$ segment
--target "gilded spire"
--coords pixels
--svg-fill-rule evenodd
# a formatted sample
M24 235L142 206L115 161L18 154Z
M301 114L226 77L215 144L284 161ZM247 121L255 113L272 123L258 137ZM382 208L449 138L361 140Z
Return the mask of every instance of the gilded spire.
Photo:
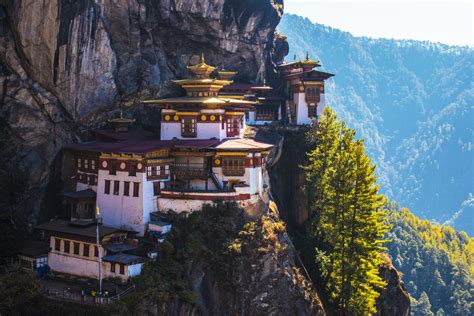
M216 68L205 63L204 53L202 53L199 60L199 63L195 65L186 67L199 79L209 78L210 72L211 74L214 70Z
M310 61L309 52L310 51L307 51L306 56L306 61Z

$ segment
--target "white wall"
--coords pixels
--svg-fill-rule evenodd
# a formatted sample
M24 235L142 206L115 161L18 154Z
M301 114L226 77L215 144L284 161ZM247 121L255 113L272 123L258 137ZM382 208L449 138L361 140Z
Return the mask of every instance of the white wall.
M305 98L305 93L295 93L294 96L294 102L295 102L297 106L296 114L296 124L299 125L306 125L311 123L311 118L308 117L308 107Z
M146 174L143 172L137 172L136 176L129 176L128 172L117 171L115 175L110 175L108 170L99 170L99 176L97 196L97 205L100 209L101 215L104 221L104 225L115 227L122 227L138 231L140 235L144 234L146 224L149 222L149 213L157 211L156 204L156 198L153 191L153 183L146 180ZM139 197L133 197L133 182L139 182ZM119 195L113 195L114 180L120 181ZM130 181L130 186L129 196L124 196L124 181ZM110 194L104 194L105 180L110 180Z

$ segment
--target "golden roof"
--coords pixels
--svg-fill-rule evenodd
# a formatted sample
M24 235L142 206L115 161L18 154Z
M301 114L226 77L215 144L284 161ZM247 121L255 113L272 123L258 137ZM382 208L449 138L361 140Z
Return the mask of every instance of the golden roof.
M273 145L253 140L253 139L240 138L238 139L228 139L226 140L222 143L215 147L218 150L252 150L250 149L257 150L267 150L273 147Z
M211 66L205 63L204 54L202 52L200 60L198 64L192 66L188 66L187 68L196 75L197 78L206 78L210 76L208 75L214 71L216 67Z
M251 101L234 99L230 98L214 97L192 97L184 96L182 97L170 98L164 99L143 101L143 103L155 103L159 104L168 103L190 103L213 104L222 105L229 104L244 104L249 105L257 103L253 101Z
M301 64L306 65L311 65L315 66L318 65L318 61L314 60L311 60L309 56L309 52L307 52L306 57L304 61L300 61Z

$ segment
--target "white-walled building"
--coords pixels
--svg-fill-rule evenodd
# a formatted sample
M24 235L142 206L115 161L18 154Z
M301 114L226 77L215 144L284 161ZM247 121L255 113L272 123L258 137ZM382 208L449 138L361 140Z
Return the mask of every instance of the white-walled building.
M144 262L144 258L122 252L125 250L129 250L137 247L127 240L131 232L107 226L99 226L99 247L96 241L96 226L95 222L53 220L40 225L36 228L44 232L46 238L49 243L50 249L47 262L52 271L61 273L97 279L99 278L99 255L102 257L101 272L104 279L112 277L118 278L125 281L132 277L140 274Z
M317 61L310 60L309 55L307 55L305 60L287 63L279 64L279 70L282 77L287 83L287 108L290 122L297 125L308 125L321 114L325 106L325 90L324 81L335 75L313 69L320 66Z

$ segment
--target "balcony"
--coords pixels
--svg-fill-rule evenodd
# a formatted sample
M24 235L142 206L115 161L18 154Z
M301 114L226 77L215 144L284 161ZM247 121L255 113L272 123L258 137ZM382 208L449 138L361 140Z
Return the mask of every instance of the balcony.
M174 163L171 167L171 171L172 175L179 179L185 180L200 179L206 180L209 176L209 170L206 164L186 163Z

